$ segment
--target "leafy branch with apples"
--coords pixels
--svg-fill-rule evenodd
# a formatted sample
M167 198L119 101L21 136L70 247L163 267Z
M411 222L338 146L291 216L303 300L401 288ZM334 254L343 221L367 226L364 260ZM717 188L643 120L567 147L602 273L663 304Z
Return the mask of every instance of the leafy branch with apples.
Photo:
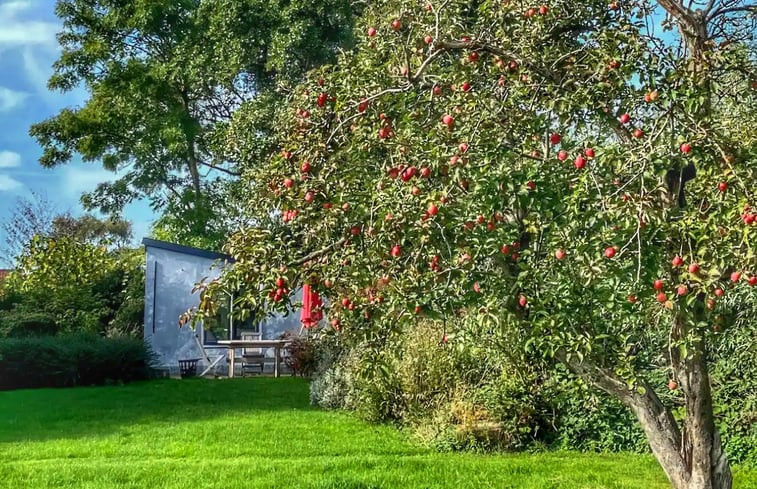
M474 316L484 329L508 336L510 348L536 353L562 363L582 379L622 401L637 416L652 449L675 489L731 488L733 477L715 425L707 353L730 328L720 320L730 303L757 301L757 132L754 37L755 5L729 0L685 4L679 0L571 2L556 0L538 6L512 1L481 2L388 0L375 2L362 15L358 45L334 65L314 71L277 112L278 150L264 165L249 164L245 173L251 225L230 236L225 250L237 259L218 281L203 285L195 320L214 313L220 291L234 291L239 310L286 311L290 306L289 291L305 283L328 299L328 326L344 336L379 335L425 317L440 319ZM668 388L679 394L685 414L677 418L657 393ZM647 374L661 364L669 370L668 385L655 385ZM440 330L440 342L455 341Z

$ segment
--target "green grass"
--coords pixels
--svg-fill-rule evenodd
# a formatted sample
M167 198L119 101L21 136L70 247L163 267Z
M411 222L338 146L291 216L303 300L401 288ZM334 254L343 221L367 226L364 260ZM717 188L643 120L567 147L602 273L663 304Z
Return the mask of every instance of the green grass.
M129 488L284 488L359 489L380 488L531 489L668 488L665 478L652 457L626 454L601 455L568 453L494 455L440 454L417 446L391 427L365 424L344 413L322 411L308 406L306 382L294 378L262 379L158 381L108 387L0 392L0 488L83 488L94 489ZM757 472L738 471L736 487L757 488Z

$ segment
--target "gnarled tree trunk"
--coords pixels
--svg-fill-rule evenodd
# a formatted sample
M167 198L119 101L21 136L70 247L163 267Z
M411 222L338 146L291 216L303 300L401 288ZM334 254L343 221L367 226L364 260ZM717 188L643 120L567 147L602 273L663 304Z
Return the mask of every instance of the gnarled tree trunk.
M675 489L732 489L732 477L727 458L722 446L719 433L715 425L709 377L706 362L706 344L703 336L697 336L695 332L687 330L682 318L676 317L671 330L671 359L685 399L685 418L680 426L673 416L671 410L664 405L651 387L641 379L634 388L629 388L626 382L611 370L561 354L557 357L575 373L588 382L620 400L634 412L646 435L652 451ZM687 356L681 355L680 349L674 344L688 334Z

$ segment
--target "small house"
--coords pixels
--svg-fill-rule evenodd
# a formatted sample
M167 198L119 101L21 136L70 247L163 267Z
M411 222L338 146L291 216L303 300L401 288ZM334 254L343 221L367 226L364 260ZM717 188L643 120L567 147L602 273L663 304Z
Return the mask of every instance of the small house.
M157 355L158 368L173 375L179 374L179 360L198 360L198 374L208 367L208 360L218 359L226 353L226 348L217 344L219 340L242 339L253 337L257 339L277 339L286 333L298 335L302 327L298 311L292 311L288 314L262 318L251 318L241 323L235 321L229 312L233 305L233 297L229 297L229 307L219 307L219 315L210 323L179 327L179 316L199 303L198 293L191 293L195 285L204 279L211 280L218 277L225 266L233 266L232 258L224 254L152 239L146 238L142 241L146 251L144 339ZM227 363L223 361L214 366L213 373L226 374L228 367ZM294 300L299 300L302 291L297 291ZM274 352L266 352L271 357Z

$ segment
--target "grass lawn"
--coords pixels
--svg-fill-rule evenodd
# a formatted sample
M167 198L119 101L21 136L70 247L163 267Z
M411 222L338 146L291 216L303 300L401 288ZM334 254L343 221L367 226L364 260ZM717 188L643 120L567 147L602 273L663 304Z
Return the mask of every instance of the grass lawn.
M260 379L158 381L108 387L0 392L0 488L150 488L321 488L325 489L416 488L511 488L516 489L631 488L646 489L667 488L665 477L651 457L632 455L599 455L566 453L495 455L439 454L415 445L391 427L368 425L344 413L322 411L308 406L307 383L301 379ZM736 488L757 488L757 472L737 471Z

